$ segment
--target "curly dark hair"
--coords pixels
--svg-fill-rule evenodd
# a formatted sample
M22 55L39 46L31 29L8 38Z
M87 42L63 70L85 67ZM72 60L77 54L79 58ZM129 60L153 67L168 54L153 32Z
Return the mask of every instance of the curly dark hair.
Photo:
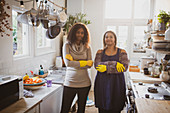
M107 32L108 33L112 33L115 39L115 47L113 48L116 48L117 42L117 38L116 34L112 31L106 31L103 37L103 44L105 49L106 47L105 39L106 37Z
M75 43L76 41L76 32L81 28L83 28L84 32L84 36L82 40L82 42L88 49L89 46L88 45L90 42L90 34L86 25L82 23L77 23L73 25L69 32L67 37L67 41L71 44Z

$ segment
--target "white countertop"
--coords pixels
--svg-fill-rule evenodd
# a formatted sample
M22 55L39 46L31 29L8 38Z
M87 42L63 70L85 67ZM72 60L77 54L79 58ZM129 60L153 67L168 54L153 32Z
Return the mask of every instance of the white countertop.
M52 84L52 87L42 86L40 89L34 90L31 92L35 95L34 96L33 98L25 98L25 97L22 99L21 99L13 104L4 109L0 111L0 113L22 113L26 112L31 109L38 104L45 98L52 94L54 91L59 90L57 89L64 86L57 84Z

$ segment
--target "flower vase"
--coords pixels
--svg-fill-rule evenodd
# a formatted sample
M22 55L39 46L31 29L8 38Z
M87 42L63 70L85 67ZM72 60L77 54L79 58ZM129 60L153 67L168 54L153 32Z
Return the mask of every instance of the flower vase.
M159 30L160 31L166 31L166 23L160 23Z

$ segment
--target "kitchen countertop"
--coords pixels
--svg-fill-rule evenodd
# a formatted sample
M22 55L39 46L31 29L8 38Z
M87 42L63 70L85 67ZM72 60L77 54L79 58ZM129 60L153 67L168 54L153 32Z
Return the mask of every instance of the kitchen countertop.
M170 101L162 100L157 100L147 99L135 98L135 102L137 109L138 113L170 113Z
M42 86L40 89L34 90L31 92L35 95L34 96L33 98L25 98L25 97L22 99L21 99L13 104L0 111L0 113L23 113L28 111L38 104L45 98L50 95L54 92L60 87L62 87L62 85L56 84L52 84L52 87Z
M159 78L150 77L149 75L144 75L144 73L138 72L129 72L130 79L133 81L135 81L144 82L145 80L145 82L148 81L158 82L162 82L163 80Z

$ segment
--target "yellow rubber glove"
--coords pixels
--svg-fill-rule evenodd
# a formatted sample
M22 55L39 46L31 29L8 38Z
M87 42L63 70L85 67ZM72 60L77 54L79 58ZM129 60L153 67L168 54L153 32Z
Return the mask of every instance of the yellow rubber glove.
M80 65L80 67L85 67L87 65L87 61L79 61Z
M93 65L93 61L92 60L88 60L87 62L87 66L91 66L90 67Z
M107 70L106 65L98 65L98 67L96 67L96 71L97 70L100 72L105 72Z
M71 61L73 61L73 57L69 54L66 54L65 58Z
M123 72L125 69L125 67L123 66L124 65L118 62L117 63L116 68L118 72Z

